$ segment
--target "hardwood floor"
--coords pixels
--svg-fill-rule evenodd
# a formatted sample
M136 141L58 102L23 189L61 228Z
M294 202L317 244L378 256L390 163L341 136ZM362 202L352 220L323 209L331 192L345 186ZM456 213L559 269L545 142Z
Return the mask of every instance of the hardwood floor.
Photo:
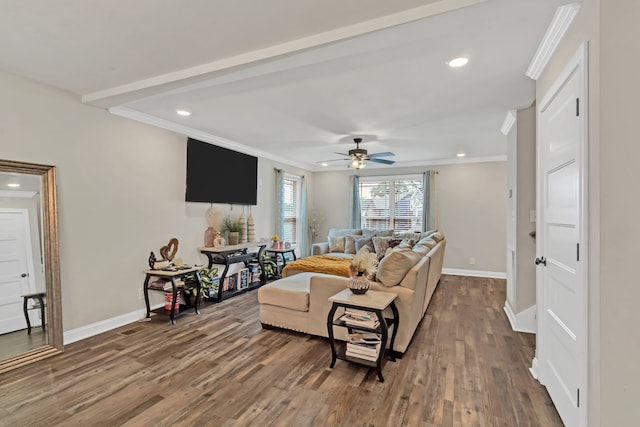
M535 336L512 332L504 313L505 285L503 280L443 276L424 318L403 358L384 366L385 383L378 382L375 372L338 360L334 369L329 369L330 349L326 339L280 330L261 330L255 291L218 304L205 306L201 315L187 314L179 318L176 326L170 326L167 316L157 315L149 322L132 324L68 346L64 354L0 376L0 426L121 426L442 426L562 426L561 421L545 390L527 372L534 353Z
M45 333L40 326L32 328L31 334L28 334L26 329L0 335L0 360L7 359L46 345L47 339L46 333Z

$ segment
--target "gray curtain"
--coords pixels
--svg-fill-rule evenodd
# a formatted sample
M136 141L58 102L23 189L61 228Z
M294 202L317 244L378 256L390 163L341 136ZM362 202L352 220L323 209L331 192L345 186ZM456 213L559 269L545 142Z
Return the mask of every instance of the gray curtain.
M359 177L355 175L351 175L349 179L349 188L348 211L348 224L349 228L356 229L361 228L361 209L360 202L359 181Z
M422 220L423 226L423 231L427 231L437 229L438 223L436 210L436 181L437 171L426 171L423 175L423 216Z
M306 180L303 175L301 178L301 189L300 212L300 233L299 252L302 257L310 256L310 247L308 239L308 232L307 209L307 199Z
M276 211L274 229L274 233L278 235L282 239L284 228L284 215L283 211L284 197L284 172L280 169L275 169L275 207Z

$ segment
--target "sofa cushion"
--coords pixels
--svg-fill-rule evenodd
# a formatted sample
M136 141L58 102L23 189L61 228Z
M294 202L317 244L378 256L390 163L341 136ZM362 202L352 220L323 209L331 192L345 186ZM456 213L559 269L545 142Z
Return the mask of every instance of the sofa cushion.
M439 231L435 233L431 236L436 242L439 242L443 240L444 238L444 234L440 231Z
M331 236L330 238L329 247L329 251L332 252L345 252L345 236Z
M381 260L378 267L376 278L377 281L388 287L394 286L399 284L410 269L417 264L421 257L421 255L408 248L396 248L392 251Z
M331 237L334 236L358 235L362 235L362 230L360 229L341 229L334 228L330 229L328 234L327 241L330 242Z
M403 241L400 239L396 239L392 237L379 237L377 236L372 238L374 249L378 259L380 259L385 256L387 249L393 248L401 243Z
M355 254L357 251L355 243L355 240L362 237L363 236L357 235L346 235L345 238L345 244L344 253L351 254Z
M355 244L356 252L357 252L365 246L369 248L370 252L375 252L375 249L373 243L372 238L363 237L355 239Z
M309 310L309 289L310 273L302 273L281 279L272 282L259 288L258 295L258 300L260 304L268 304L286 308L297 311L306 312Z
M371 229L363 229L362 231L362 235L366 237L370 237L370 238L375 236L382 237L389 237L393 235L394 230Z

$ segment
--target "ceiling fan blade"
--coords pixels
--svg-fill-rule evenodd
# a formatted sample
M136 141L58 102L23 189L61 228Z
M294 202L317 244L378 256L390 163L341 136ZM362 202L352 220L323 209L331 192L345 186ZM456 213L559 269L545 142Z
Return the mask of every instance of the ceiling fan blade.
M390 165L395 163L395 161L388 160L384 159L374 158L372 158L368 161L379 163Z
M336 154L341 155L346 157L350 157L350 155L345 153L341 153L335 152L333 153Z
M387 157L391 156L395 156L395 154L391 152L380 152L382 153L378 153L368 154L369 158Z

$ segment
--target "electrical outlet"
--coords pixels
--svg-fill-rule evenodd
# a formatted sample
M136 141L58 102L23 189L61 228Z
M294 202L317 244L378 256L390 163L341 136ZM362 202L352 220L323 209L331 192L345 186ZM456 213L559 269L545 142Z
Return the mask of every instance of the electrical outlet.
M475 265L476 261L475 262L475 257L470 257L469 260L469 264L471 265Z

